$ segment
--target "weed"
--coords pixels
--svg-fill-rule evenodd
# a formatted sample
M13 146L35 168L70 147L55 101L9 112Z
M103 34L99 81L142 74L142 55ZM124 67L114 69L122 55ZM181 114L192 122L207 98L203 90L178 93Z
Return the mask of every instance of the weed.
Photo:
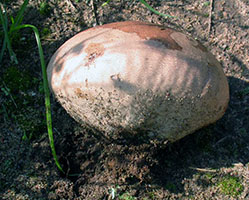
M1 90L3 93L2 113L4 113L6 117L14 120L20 127L24 134L22 139L28 139L30 140L39 137L38 133L45 131L44 126L45 128L44 114L38 110L34 108L36 104L41 104L42 102L40 98L35 98L37 91L30 90L31 86L33 88L37 87L38 91L38 82L30 75L25 71L21 71L15 66L11 66L3 73L2 77L0 77L2 81L0 85Z
M118 200L136 200L136 198L132 196L127 192L123 193L120 197L119 195Z
M157 199L155 193L152 191L147 193L148 197L149 198L145 198L142 200L156 200Z
M209 17L209 13L205 13L204 12L203 17L208 18Z
M8 27L8 19L5 7L1 2L0 5L0 19L2 26L4 34L4 40L0 55L0 64L4 53L4 52L6 48L8 49L11 60L18 64L18 63L17 59L13 50L12 51L11 41L10 39L12 35L20 30L20 29L29 28L34 32L38 48L39 55L41 64L43 81L43 85L45 96L46 119L47 125L48 135L52 152L53 157L58 168L58 169L64 173L63 169L61 167L56 154L54 143L52 127L51 107L50 102L50 94L48 84L46 69L43 51L41 44L40 37L38 30L35 26L27 24L23 25L21 25L22 20L25 9L28 4L29 0L25 0L20 9L18 13L16 18L11 17L11 21L12 23L10 27Z
M2 171L3 174L7 174L7 171L13 167L14 166L14 162L8 159L6 160L1 164L4 166L1 167Z
M238 92L237 95L239 98L243 98L248 95L249 95L249 87L247 87L243 89Z
M139 0L144 6L152 12L160 16L168 18L173 18L174 16L169 15L161 13L157 11L153 8L146 2L143 0Z
M11 42L12 44L12 39L16 37L15 35L19 33L18 32L13 30L22 23L24 12L29 2L29 0L25 0L20 9L18 12L16 17L10 16L11 22L11 24L8 28L8 19L6 9L4 4L0 3L0 19L3 31L4 38L2 48L0 54L0 63L1 63L4 53L4 52L6 49L6 47L8 51L12 62L18 63L16 56L12 48Z
M102 6L106 6L110 1L111 0L108 0L102 4Z
M211 2L207 1L203 3L203 6L206 7L210 5L210 3Z
M44 16L48 16L50 12L51 9L49 5L46 1L42 1L40 4L40 6L39 10L40 14Z
M18 124L21 128L23 131L23 135L22 139L25 140L31 140L40 137L40 135L36 133L41 133L45 132L46 123L44 114L39 112L31 107L26 107L25 109L21 109L17 115L15 117Z
M240 128L239 131L240 135L244 136L248 136L248 132L247 132L246 128Z
M240 182L239 178L232 176L227 176L225 177L221 180L219 184L218 184L220 189L223 194L228 195L235 197L239 196L242 192L244 189L243 185Z
M47 38L51 33L50 29L46 27L44 27L41 32L42 39L43 38Z
M205 177L208 181L211 181L214 177L215 175L211 173L207 173L206 172Z
M12 93L16 93L16 92L20 91L24 92L30 88L32 84L32 79L30 75L25 71L21 72L16 66L12 66L8 68L7 68L6 72L3 75L3 80L6 84L6 85Z

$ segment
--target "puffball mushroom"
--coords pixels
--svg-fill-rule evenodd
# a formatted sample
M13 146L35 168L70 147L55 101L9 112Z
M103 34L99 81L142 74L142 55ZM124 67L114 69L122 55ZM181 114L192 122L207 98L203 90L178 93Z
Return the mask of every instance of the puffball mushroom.
M79 33L64 43L56 52L50 60L47 71L50 86L55 96L68 113L78 122L98 130L110 138L117 138L119 134L128 133L137 138L141 135L154 139L167 140L173 142L209 124L213 123L223 116L229 102L229 92L228 83L221 66L212 54L202 45L197 41L180 32L166 27L148 23L127 21L107 24L95 27Z

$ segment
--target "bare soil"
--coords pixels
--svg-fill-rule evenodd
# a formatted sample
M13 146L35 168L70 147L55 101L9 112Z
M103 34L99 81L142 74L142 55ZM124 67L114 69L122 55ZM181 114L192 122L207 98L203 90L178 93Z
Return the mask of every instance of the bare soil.
M52 109L54 133L57 153L66 175L59 172L54 163L50 149L45 125L39 126L41 122L33 121L42 117L45 122L43 96L38 84L33 84L24 92L16 91L7 95L3 91L3 78L8 68L14 66L20 70L30 74L32 78L41 82L41 68L35 39L31 31L21 31L21 36L13 46L19 61L18 65L11 63L7 54L0 65L1 81L0 101L2 106L0 120L0 199L73 199L77 200L84 199L90 200L109 199L212 199L249 199L249 0L214 0L211 12L209 1L203 0L170 0L146 1L157 11L175 16L177 18L164 18L152 13L138 1L112 0L108 5L100 7L104 1L96 0L93 6L90 1L76 0L47 1L48 6L42 9L41 0L31 0L25 14L23 22L37 26L42 36L42 43L47 64L55 50L68 39L79 32L99 24L129 20L137 20L155 23L175 28L200 40L216 57L221 63L229 82L230 90L230 103L224 117L214 124L200 130L172 144L143 143L135 140L127 141L106 141L100 137L93 135L92 131L78 125L53 98ZM5 103L10 100L11 96L26 99L26 95L32 97L26 103L19 104L10 112ZM23 136L27 126L23 126L20 116L26 116L26 120L31 122L29 126L34 126L32 140L24 140ZM17 0L7 2L8 14L15 16L23 1Z

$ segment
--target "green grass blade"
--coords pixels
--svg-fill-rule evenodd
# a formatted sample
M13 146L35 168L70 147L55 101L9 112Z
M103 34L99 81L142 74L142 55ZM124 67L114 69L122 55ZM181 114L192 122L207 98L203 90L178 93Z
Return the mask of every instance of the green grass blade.
M25 0L20 9L18 12L17 16L15 17L14 22L12 25L13 25L13 27L20 25L22 23L24 12L29 2L29 0Z
M9 33L5 31L8 29L6 28L7 26L6 14L5 9L2 3L0 3L0 20L2 25L3 31L3 35L4 39L3 44L1 51L0 63L2 60L3 54L6 48L6 43L7 45L6 38L6 32L7 34Z
M4 38L1 51L0 54L0 63L1 63L3 58L4 52L6 48L6 39Z
M18 30L24 28L30 28L34 31L38 48L39 52L40 59L42 70L43 79L43 83L45 95L46 116L47 122L48 134L53 157L55 161L56 165L60 171L64 173L64 172L59 162L57 157L55 148L54 143L52 127L51 107L50 100L50 94L48 85L48 81L47 76L45 63L43 51L41 44L40 38L38 30L35 26L27 24L23 25L20 25L14 28L13 29L12 31Z
M108 0L102 4L101 7L104 6L105 6L111 1L109 0Z
M11 23L14 24L14 20L13 16L10 16Z
M160 16L171 18L176 18L173 16L161 13L157 11L153 8L146 2L143 0L138 0L143 4L151 11L156 14Z
M6 10L3 4L0 3L0 19L2 24L4 35L4 39L3 48L2 46L0 61L2 60L2 57L4 53L4 52L7 45L7 49L8 49L11 60L12 61L14 61L17 65L18 63L18 62L15 54L12 49L11 42L9 38L9 34L10 35L8 31L8 22L7 24L8 20L7 17Z

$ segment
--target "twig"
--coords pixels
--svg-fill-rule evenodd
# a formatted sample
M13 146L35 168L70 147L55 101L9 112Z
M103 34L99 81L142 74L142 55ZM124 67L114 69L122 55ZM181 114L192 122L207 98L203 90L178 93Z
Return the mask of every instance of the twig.
M248 176L243 174L242 176L246 179L249 180L249 174Z
M218 171L214 169L197 168L193 167L188 167L191 169L192 169L202 172L209 172L214 173Z
M213 145L213 147L215 147L227 139L231 137L232 136L226 136L222 138Z
M70 7L71 5L71 7L75 12L76 9L72 2L70 0L66 0L67 3Z
M99 22L97 12L97 7L94 1L95 0L91 0L91 3L92 9L96 23L96 25L99 25Z
M209 17L208 31L208 37L210 35L212 23L212 18L213 4L213 0L210 0L210 4Z

